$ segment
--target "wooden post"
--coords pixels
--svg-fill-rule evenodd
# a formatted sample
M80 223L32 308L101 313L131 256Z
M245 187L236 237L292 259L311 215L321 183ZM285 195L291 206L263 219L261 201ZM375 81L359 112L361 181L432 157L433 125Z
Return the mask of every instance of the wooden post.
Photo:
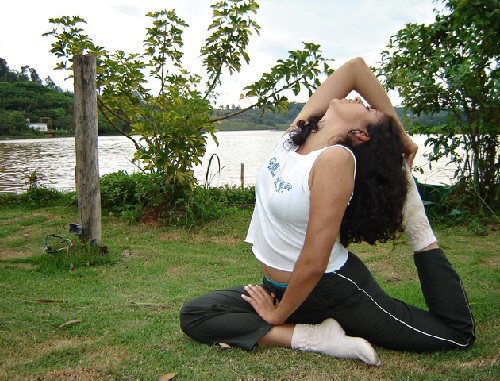
M241 188L244 189L244 163L240 163L240 176Z
M74 107L75 129L75 144L76 164L75 177L77 188L79 223L82 228L81 240L98 246L101 242L101 201L99 181L98 152L98 124L96 82L96 61L94 55L74 56Z

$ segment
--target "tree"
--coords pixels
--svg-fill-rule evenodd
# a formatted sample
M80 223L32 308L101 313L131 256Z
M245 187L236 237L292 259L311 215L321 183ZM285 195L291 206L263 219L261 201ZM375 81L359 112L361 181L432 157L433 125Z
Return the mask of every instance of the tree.
M0 110L2 122L2 135L20 135L20 131L28 133L34 131L27 127L26 119L28 119L32 122L40 122L42 117L48 117L51 121L51 128L65 130L73 127L73 93L59 91L37 83L29 81L30 82L0 82ZM19 118L12 118L12 112L20 112L23 116L23 124Z
M23 66L22 65L21 70L18 74L18 81L21 82L29 82L30 80L29 66Z
M55 84L55 83L49 75L45 80L45 86L51 89L56 90L60 92L64 91L63 90Z
M11 71L6 61L2 58L0 58L0 82L7 82L11 83L17 81L17 74Z
M500 27L500 10L497 0L446 0L444 11L437 13L434 23L429 25L419 24L408 24L392 38L387 50L383 52L380 72L385 78L387 88L397 88L403 100L403 105L416 114L436 114L443 110L448 113L448 123L440 126L415 125L413 131L429 135L426 144L433 144L432 161L447 155L457 165L456 178L461 184L472 184L481 205L498 197L500 177L499 173L500 95L499 61L500 45L498 34ZM465 157L459 154L459 149L465 150Z
M250 17L258 11L258 3L253 0L225 0L212 5L213 15L205 45L200 50L206 81L203 85L201 75L189 73L182 65L182 33L189 25L172 10L147 13L152 20L152 26L147 29L143 53L126 54L123 50L111 53L93 43L80 26L85 20L77 16L48 20L57 27L43 35L56 37L51 52L61 59L55 68L71 69L73 56L80 54L95 54L97 61L98 104L101 115L112 125L133 141L136 147L135 159L141 162L147 170L163 175L168 184L184 185L192 189L196 183L192 167L198 164L205 153L207 139L210 134L215 139L215 123L253 108L258 108L262 111L287 112L289 101L283 93L287 89L297 94L303 86L311 93L320 83L318 76L332 72L319 50L319 45L305 43L302 51L291 51L288 60L282 60L257 82L246 87L244 96L252 99L250 106L233 114L215 117L213 105L218 96L217 90L221 85L221 76L226 71L232 74L239 72L243 63L249 63L250 59L246 51L251 34L259 34L260 26ZM154 82L159 85L159 92L155 95L147 88ZM121 129L119 123L132 127L129 135ZM139 142L132 137L140 134Z
M29 68L30 77L30 81L38 84L42 85L42 81L39 77L35 69L31 68Z
M0 109L0 136L18 135L22 135L29 130L28 127L28 121L25 116L23 112L17 111L9 111Z

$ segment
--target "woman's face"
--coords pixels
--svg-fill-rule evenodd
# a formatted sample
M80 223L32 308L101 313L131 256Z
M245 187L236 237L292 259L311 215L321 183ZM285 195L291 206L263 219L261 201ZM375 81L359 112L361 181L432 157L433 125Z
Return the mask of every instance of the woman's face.
M371 124L376 124L383 118L384 114L374 109L371 109L365 106L360 98L353 99L343 99L334 99L330 102L329 107L325 116L325 122L329 119L336 121L341 121L346 123L346 125L353 129L360 129L366 132L366 127Z

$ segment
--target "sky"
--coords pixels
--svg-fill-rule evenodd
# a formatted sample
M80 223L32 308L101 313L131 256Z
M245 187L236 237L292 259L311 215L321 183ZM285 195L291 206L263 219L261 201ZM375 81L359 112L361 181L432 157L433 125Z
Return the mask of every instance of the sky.
M430 23L434 22L436 3L432 0L260 0L258 13L253 17L261 27L260 35L252 35L247 51L251 60L236 76L223 76L219 104L240 105L239 96L245 86L254 83L280 59L288 59L288 51L302 49L304 41L320 44L323 57L335 59L331 64L334 69L353 57L362 56L369 65L376 66L391 37L408 23ZM64 79L71 73L54 69L58 59L50 51L54 37L42 37L43 33L53 29L48 19L64 16L81 16L88 24L81 24L85 33L98 45L111 52L122 50L128 53L142 53L143 41L152 18L144 16L149 12L175 9L178 16L190 25L183 32L184 52L183 63L191 73L203 74L199 52L209 34L207 29L212 17L210 5L219 0L87 0L83 1L59 0L24 0L18 3L11 1L2 5L0 28L0 58L6 60L10 69L20 71L21 67L27 65L35 70L43 81L49 76L62 89L73 91L73 81ZM395 91L389 94L394 105L401 103ZM296 99L289 95L292 100L303 102L307 100L306 94L302 93Z

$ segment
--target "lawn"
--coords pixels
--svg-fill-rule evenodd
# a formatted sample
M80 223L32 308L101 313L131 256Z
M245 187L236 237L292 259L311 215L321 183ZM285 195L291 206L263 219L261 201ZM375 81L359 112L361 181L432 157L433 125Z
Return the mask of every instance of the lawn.
M376 348L383 364L380 368L369 367L359 362L280 348L258 348L251 352L196 343L184 335L179 328L178 313L184 302L200 294L228 286L260 282L261 274L248 245L243 242L252 209L231 209L219 220L197 229L168 228L150 224L140 224L112 215L103 217L103 242L109 250L101 264L72 264L72 258L60 270L50 263L55 255L43 253L44 239L48 234L57 234L76 241L68 232L68 224L77 220L77 208L66 206L31 208L17 206L1 206L0 218L0 379L134 379L155 380L166 375L179 379L302 379L339 378L428 379L443 378L499 379L500 375L498 360L500 352L499 263L500 231L490 230L487 235L479 236L460 227L436 229L440 244L463 279L477 323L477 342L471 349L427 354L405 353ZM362 258L385 290L395 297L423 307L417 276L405 237L394 243L374 246L354 245L349 248Z

